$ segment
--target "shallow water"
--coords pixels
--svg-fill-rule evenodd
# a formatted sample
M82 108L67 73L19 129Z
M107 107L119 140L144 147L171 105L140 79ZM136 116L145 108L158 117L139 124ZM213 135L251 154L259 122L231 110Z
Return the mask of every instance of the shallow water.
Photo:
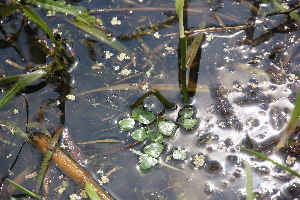
M43 107L45 121L39 126L29 126L27 131L44 130L44 125L51 134L62 124L68 127L75 143L80 143L108 139L114 139L121 142L111 143L76 144L79 149L88 161L86 168L96 179L100 178L99 170L106 172L114 170L109 176L110 182L102 185L117 199L245 199L246 189L245 160L251 165L254 192L262 199L290 199L298 197L299 179L270 163L256 158L239 150L237 146L242 146L260 151L274 160L299 171L299 164L297 160L291 165L286 164L288 153L284 152L273 153L274 141L279 138L288 122L298 88L299 64L299 31L295 30L285 33L278 33L271 37L265 36L263 42L257 39L269 30L277 26L287 18L283 15L266 18L261 14L257 16L249 10L247 2L220 2L200 3L196 1L189 2L187 16L188 29L194 29L202 20L206 19L206 27L221 27L211 11L218 13L226 26L234 26L247 23L251 24L256 23L256 27L242 30L206 32L199 54L199 70L196 74L198 88L195 94L191 93L190 103L195 110L200 122L194 130L178 129L174 137L167 144L159 160L183 171L177 171L159 164L150 169L149 176L140 176L137 156L126 148L113 153L109 151L134 141L128 132L122 132L118 126L118 121L130 115L130 105L145 93L143 86L148 85L153 89L158 89L169 99L178 105L175 111L166 111L165 118L176 122L178 110L184 106L178 87L177 56L178 42L176 34L178 32L177 21L170 19L175 13L173 1L148 1L131 4L123 2L118 4L110 1L99 3L93 1L77 3L93 9L112 9L110 10L95 11L94 15L103 20L105 28L127 47L134 51L137 57L136 66L129 59L121 61L117 59L118 52L107 45L61 20L57 22L55 17L47 18L39 11L51 25L65 24L57 27L62 33L62 38L69 39L79 60L79 65L71 74L71 88L61 83L59 88L54 81L35 92L26 94L29 107L29 123L37 122L40 106ZM72 193L80 194L79 189L66 177L58 178L63 174L53 165L47 174L52 183L43 185L51 192L43 191L49 198L66 199ZM5 176L24 140L17 136L8 133L12 132L3 126L1 157L1 177ZM32 53L22 54L12 44L6 49L1 50L2 69L4 74L14 75L27 72L3 63L6 58L10 59L21 65L29 63L38 64ZM25 131L26 117L26 107L22 97L18 94L3 110L1 119L3 123L8 120ZM20 157L12 170L14 174L8 177L12 179L30 165L41 165L41 153L29 145L25 145ZM172 149L185 149L188 158L184 161L165 161ZM153 97L145 99L144 105L158 115L164 107ZM10 17L1 22L5 28L13 33L20 24L19 19ZM30 190L34 190L36 178L29 178L22 183ZM202 155L206 158L203 166L194 166L194 156ZM61 185L63 179L70 183L65 192L58 194L55 189ZM31 40L26 31L22 28L20 32L25 41L38 40L40 36ZM63 101L61 97L68 93L75 95L76 100ZM115 17L122 21L122 25L111 25L110 20ZM262 8L266 12L274 11L272 4ZM131 147L141 151L146 142ZM130 75L120 75L123 69L132 70ZM7 198L11 195L4 189L0 195ZM134 34L144 31L150 32L137 38ZM256 45L244 44L245 39L252 40ZM109 90L99 92L91 91L103 87ZM287 27L298 26L299 22L292 22ZM17 44L24 48L24 42L19 39ZM159 84L172 84L171 89ZM114 54L108 59L106 50ZM61 117L62 106L66 117ZM154 37L155 32L161 34L159 38ZM13 109L19 110L19 114L13 114ZM129 8L133 9L124 11L118 8ZM290 156L298 158L298 154L294 153ZM38 172L37 167L29 173ZM280 49L279 53L274 53L275 49ZM92 92L84 95L79 95L88 91ZM21 193L15 190L14 195ZM164 12L158 8L166 8ZM3 189L7 186L5 181ZM35 27L31 25L27 29Z

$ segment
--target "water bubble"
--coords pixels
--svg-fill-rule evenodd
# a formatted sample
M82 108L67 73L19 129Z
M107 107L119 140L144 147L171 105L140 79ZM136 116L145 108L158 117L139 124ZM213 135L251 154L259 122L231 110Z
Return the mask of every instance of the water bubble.
M260 174L262 175L266 175L270 173L271 170L267 167L265 166L259 166L255 168L255 171Z
M226 158L227 162L231 163L235 163L233 164L237 163L238 159L239 158L235 155L228 155Z
M223 168L219 162L217 161L208 161L206 165L206 168L205 168L208 173L211 174L220 174L218 173L222 172Z
M300 194L300 184L296 182L291 182L293 183L288 183L285 187L284 185L283 192L283 193L285 197L290 199L295 198L299 198Z

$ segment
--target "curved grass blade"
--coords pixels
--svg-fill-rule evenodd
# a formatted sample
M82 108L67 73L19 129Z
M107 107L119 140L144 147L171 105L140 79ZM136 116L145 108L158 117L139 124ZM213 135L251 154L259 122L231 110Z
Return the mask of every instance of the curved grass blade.
M60 136L62 132L63 128L64 127L60 127L56 132L51 140L51 141L44 155L43 162L42 160L41 170L38 177L36 188L36 193L38 194L44 178L47 168L52 156L53 150L57 144Z
M74 25L100 40L110 46L116 50L127 54L127 56L131 57L133 53L132 52L131 50L130 50L118 41L115 39L110 39L105 32L95 27L85 23L81 22L73 22L68 20L68 22Z
M295 105L295 106L292 112L291 117L288 124L286 129L283 134L279 142L276 147L277 150L284 146L284 142L288 139L289 139L292 134L293 134L294 130L298 124L299 120L300 112L300 90L299 90L296 98Z
M85 184L85 188L90 199L93 200L102 200L101 196L100 198L99 196L92 185L93 184L87 183Z
M42 20L40 16L33 11L33 10L26 6L21 4L19 4L25 14L32 20L39 25L46 34L48 34L50 38L52 43L55 43L56 41L56 40L52 32L45 22Z
M287 171L296 176L300 178L300 173L299 175L296 171L292 170L289 168L279 163L278 163L275 161L264 155L252 150L244 148L240 148L240 150L245 151L254 155L260 158L271 162L277 166Z
M3 8L0 10L0 19L1 19L7 16L19 7L19 4L15 1L11 2L11 3L7 5Z
M9 179L5 179L8 181L13 185L26 194L34 198L42 199L42 197L38 195L37 195L34 193L25 188L20 185Z
M5 96L0 100L0 108L1 108L7 104L18 92L33 82L44 76L48 74L48 70L47 68L44 68L37 70L29 74L19 76L21 77L18 81L18 82L13 85L9 90Z
M72 5L68 4L68 6L64 0L55 1L51 0L38 0L33 2L34 5L41 7L45 9L52 10L56 12L60 12L72 15L76 18L77 21L83 22L87 24L93 24L95 21L96 23L96 17L92 15L89 14L87 9L81 6Z

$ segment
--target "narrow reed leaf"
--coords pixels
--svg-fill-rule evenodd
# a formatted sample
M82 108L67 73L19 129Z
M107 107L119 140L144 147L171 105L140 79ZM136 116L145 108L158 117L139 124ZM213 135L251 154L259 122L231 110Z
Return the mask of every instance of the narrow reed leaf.
M252 200L254 199L253 188L252 178L251 173L251 169L249 164L246 160L246 166L245 164L246 170L246 194L247 192L246 196L246 200Z
M42 18L31 9L25 5L19 4L21 7L24 13L32 20L40 26L45 33L49 35L50 38L52 43L55 43L56 41L56 40L52 32L45 22L41 19Z
M5 179L8 181L17 188L21 191L30 196L34 198L39 198L39 196L32 192L28 190L22 186L9 179Z
M100 198L99 196L92 185L93 184L87 183L85 184L85 188L90 199L93 200L102 200L101 196Z
M51 140L51 141L48 147L46 152L45 152L41 167L41 170L39 174L36 186L36 193L38 194L47 169L52 156L53 150L56 146L58 142L58 141L63 129L63 127L60 127L56 132Z
M17 83L16 83L10 88L6 94L0 101L0 108L1 108L7 104L18 92L24 88L29 85L33 82L44 76L48 74L48 70L46 68L42 68L42 69L37 70L29 74L23 75L20 76L20 78Z
M87 9L81 6L74 5L70 4L66 4L66 1L64 0L55 1L51 0L37 0L33 2L33 4L39 7L57 12L61 12L69 15L73 15L76 19L77 21L84 22L84 23L92 25L95 21L96 23L96 17L92 15L89 14Z
M0 10L0 19L5 18L7 16L19 7L19 5L16 1L12 1L11 3L7 5L3 8Z
M110 46L116 50L120 52L128 54L126 55L130 57L133 55L132 51L130 50L121 43L115 38L112 38L110 39L105 32L95 27L85 23L81 22L73 22L68 20L68 22L76 26L92 36L93 36L103 42Z
M296 176L300 178L300 173L299 175L296 171L292 170L289 168L279 163L278 163L275 161L264 155L252 150L244 148L240 148L240 150L245 151L254 155L262 159L267 160L271 162L277 166L287 171Z
M286 129L283 134L279 142L276 147L277 149L277 150L284 146L284 142L288 139L289 139L292 134L293 134L294 130L298 124L299 120L300 112L300 90L299 90L296 98L295 105L295 106L292 112L291 117L288 124Z

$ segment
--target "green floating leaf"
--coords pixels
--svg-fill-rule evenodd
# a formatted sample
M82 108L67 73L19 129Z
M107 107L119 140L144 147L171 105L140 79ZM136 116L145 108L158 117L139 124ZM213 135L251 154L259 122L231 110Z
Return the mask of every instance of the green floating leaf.
M155 138L151 139L152 141L158 143L162 143L164 140L163 136L161 135L163 134L158 133L160 134L157 134Z
M144 152L148 155L154 158L160 157L159 156L163 150L164 149L164 145L163 145L159 143L152 143L148 145L144 148Z
M176 126L173 122L165 121L159 121L158 124L158 128L159 132L167 136L170 136L174 131L176 127Z
M127 54L127 56L131 57L133 53L126 47L115 38L110 39L105 32L91 25L81 22L77 22L67 21L70 23L85 31L87 33L93 36L103 42L110 46L119 52Z
M90 199L93 200L102 200L101 196L100 198L99 196L95 190L92 184L88 183L86 183L85 186L85 188Z
M132 132L131 135L135 140L140 141L144 141L147 136L146 131L144 128L139 128L141 129L138 129Z
M78 21L83 22L87 24L93 24L96 20L95 16L89 14L87 9L85 7L68 4L66 4L65 0L54 1L44 0L37 0L33 2L33 4L39 7L41 7L45 9L51 10L55 12L61 12L66 14L73 15L76 19Z
M184 108L179 111L179 114L181 118L191 118L194 112L194 110L192 108L188 107L189 108Z
M8 91L6 95L1 99L0 104L0 108L1 108L7 104L18 92L29 85L33 82L44 76L48 74L48 69L44 68L42 68L31 73L19 76L21 77L18 81L18 82L13 85Z
M120 128L121 126L122 131L127 131L133 128L135 124L135 122L133 118L125 118L127 119L120 120L119 122Z
M180 124L182 126L186 129L191 129L192 128L197 124L198 120L199 119L183 119Z
M140 156L139 157L139 161L141 168L145 170L150 168L158 163L158 160L154 158L149 156L150 155L144 154Z
M186 154L186 150L178 149L180 150L174 150L173 153L173 158L177 160L185 160L187 156Z
M132 117L136 120L143 124L147 125L151 123L156 119L156 115L153 113L147 110L145 110L140 107L136 108L132 111Z
M26 194L34 198L38 198L41 199L41 197L30 191L20 185L9 179L5 179L8 181L14 186Z

